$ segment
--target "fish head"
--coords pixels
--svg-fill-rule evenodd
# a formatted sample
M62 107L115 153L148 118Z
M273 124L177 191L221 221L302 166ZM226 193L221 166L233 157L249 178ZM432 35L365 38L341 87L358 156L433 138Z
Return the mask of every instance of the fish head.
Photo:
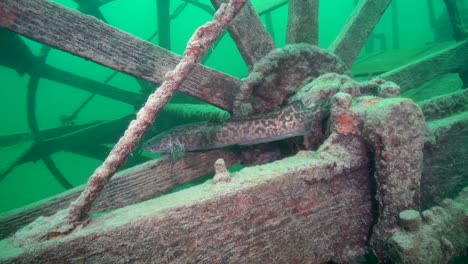
M147 141L143 145L143 149L148 152L153 153L160 153L164 154L169 153L174 161L180 160L184 157L185 153L185 146L176 140L169 134L164 133L159 135L158 135Z

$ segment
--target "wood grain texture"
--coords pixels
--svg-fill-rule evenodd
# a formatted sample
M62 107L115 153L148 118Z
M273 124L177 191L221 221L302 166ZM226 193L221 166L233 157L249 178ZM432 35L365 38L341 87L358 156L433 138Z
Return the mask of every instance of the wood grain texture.
M319 35L319 0L290 0L289 3L288 24L287 27L287 37L286 41L288 44L295 43L308 43L314 45L318 45Z
M173 69L181 59L179 56L148 42L121 31L94 18L82 14L49 1L41 0L6 0L0 2L0 27L9 29L34 40L54 47L114 69L154 83L160 84L168 71ZM232 106L232 93L242 82L238 79L201 65L197 65L180 89L180 91L225 109L230 110Z
M468 163L465 161L468 156L468 150L464 147L468 145L468 112L462 114L456 115L442 122L429 122L430 127L428 132L432 139L426 142L424 152L425 156L423 170L423 176L421 184L422 188L422 198L423 208L427 208L441 202L444 198L453 198L460 190L468 185Z
M88 226L68 236L26 248L18 249L8 240L0 241L0 262L29 263L56 263L86 261L99 263L115 261L124 257L130 262L151 262L168 263L172 262L189 263L208 261L228 262L241 261L247 263L277 262L281 263L296 262L322 263L328 261L345 262L366 251L371 227L373 222L372 205L371 178L369 174L367 158L368 149L360 139L353 136L335 136L331 135L316 153L306 152L270 164L244 169L233 175L231 183L215 185L210 182L188 189L96 216ZM109 198L104 206L110 206L121 201L120 197L130 197L124 201L132 200L133 196L146 195L147 187L152 190L160 183L147 175L155 173L150 162L127 172L129 177L144 178L143 182L131 182L113 183L126 188L109 190ZM444 145L456 151L461 139L466 140L466 130L454 134L449 131L460 131L456 121L454 126L446 126L430 136L429 140L441 138L433 144ZM433 178L435 182L427 182L421 186L424 202L436 187L439 193L449 185L440 185L441 180L447 177L437 173ZM446 148L433 152L425 148L423 156L454 158L440 153L448 153ZM455 166L441 173L454 173L464 165L448 160L444 160ZM180 179L171 176L168 181L172 184ZM464 155L455 156L462 164ZM443 164L437 160L433 164ZM423 182L428 175L423 174ZM127 193L127 188L134 190Z
M128 91L84 77L62 70L47 64L41 63L39 59L32 53L21 37L17 34L8 30L0 29L0 37L2 44L0 51L0 64L13 69L20 75L27 73L31 75L37 75L42 78L58 82L107 97L119 101L133 105L140 105L144 99L140 94Z
M268 53L276 47L273 40L262 23L258 15L249 0L236 17L231 23L228 29L231 36L234 40L244 60L250 68ZM211 0L212 4L217 8L223 3L227 3L229 0Z
M463 42L458 42L447 48L424 57L420 59L383 74L379 76L380 78L394 82L400 86L402 92L410 89L415 88L424 83L434 79L444 74L459 72L468 69L468 60L466 56L468 53L468 41L461 41Z
M339 57L350 67L352 66L366 42L369 36L390 4L392 0L360 0L353 13L337 37L328 49L333 53Z
M468 185L468 163L465 161L468 156L468 149L464 146L468 146L468 90L461 90L457 92L434 98L434 99L421 102L421 107L427 121L427 126L426 139L424 149L424 158L423 175L421 183L423 209L436 205L446 198L452 198L461 190Z
M461 4L461 3L454 0L444 0L449 15L449 19L450 19L453 31L453 36L456 41L459 41L468 39L468 29L465 24L464 22L464 18L462 12L464 5Z
M431 54L442 50L453 45L453 42L439 42L435 43L429 43L423 46L407 49L390 49L383 51L378 54L364 54L357 59L352 68L354 78L355 77L373 77L395 69Z
M323 263L328 261L347 262L366 251L366 242L372 222L371 196L367 164L362 142L355 137L341 138L341 142L327 149L320 159L319 154L306 153L259 167L244 169L234 175L230 183L216 184L210 182L159 198L117 210L93 219L88 226L66 237L61 238L26 249L23 253L4 260L8 262L26 263L33 260L37 263L80 262L106 263L124 259L129 262L191 263ZM0 252L8 249L8 245L0 243ZM337 160L343 161L345 165L336 164Z
M171 162L169 157L167 156L147 162L121 172L111 179L93 205L91 211L93 213L100 212L140 202L154 197L209 173L214 171L214 163L219 158L223 158L227 166L231 166L239 162L238 157L232 153L220 151L213 151L202 153L187 153L183 159L175 162ZM80 193L84 187L83 185L53 197L16 210L5 213L0 216L0 238L3 238L13 233L18 229L34 220L38 217L51 215L58 211L67 207Z
M459 91L432 98L421 102L418 104L423 112L426 121L434 121L441 120L450 116L460 114L464 112L468 112L468 89L460 90Z

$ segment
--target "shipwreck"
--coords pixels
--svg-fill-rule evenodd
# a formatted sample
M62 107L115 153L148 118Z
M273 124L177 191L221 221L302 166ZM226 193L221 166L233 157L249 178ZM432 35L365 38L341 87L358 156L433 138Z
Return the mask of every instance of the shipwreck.
M0 145L17 149L0 171L0 180L21 163L42 160L67 191L51 198L0 215L0 263L372 263L372 256L381 263L448 263L467 254L468 206L468 33L458 1L445 1L456 41L438 43L383 66L378 61L395 55L368 58L357 65L357 58L383 14L392 4L392 0L361 0L332 44L326 49L318 47L319 0L261 1L255 7L250 1L238 0L185 1L181 5L197 5L214 16L194 33L182 57L165 49L170 23L169 1L158 1L159 46L124 32L108 24L99 8L112 1L100 0L76 1L78 12L48 0L0 0L0 64L29 76L27 96L29 133L0 136ZM89 92L91 101L96 94L136 107L138 113L120 119L71 125L72 116L63 116L66 126L44 130L38 128L35 110L37 83L42 78L64 83ZM52 67L45 62L50 48L56 48L135 77L142 88L139 94ZM225 30L229 32L249 70L248 75L240 79L198 63ZM84 186L73 187L55 165L51 155L59 151L68 151L104 161ZM287 45L278 48L259 17L288 3ZM176 90L210 104L206 107L166 105ZM438 96L416 100L407 95L412 92L441 87L447 84L455 86ZM155 160L135 151L146 131L151 136L163 133L145 145L146 150L166 153ZM201 121L184 127L151 127L154 120L165 116L184 121ZM19 35L44 44L39 56L34 55ZM211 173L215 175L201 183L169 192ZM236 164L244 164L239 171L228 170Z

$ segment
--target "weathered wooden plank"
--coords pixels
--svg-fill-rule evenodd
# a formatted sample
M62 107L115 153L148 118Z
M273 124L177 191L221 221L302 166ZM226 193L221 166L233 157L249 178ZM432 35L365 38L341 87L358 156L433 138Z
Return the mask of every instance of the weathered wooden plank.
M425 45L425 46L408 49L389 49L376 54L367 54L358 58L352 68L353 77L363 77L372 78L376 76L395 69L426 56L444 49L453 45L453 42L442 42L440 43L433 43Z
M65 146L63 151L70 152L74 154L83 156L101 161L105 160L109 153L111 149L111 147L104 145L95 145L75 146ZM122 169L126 169L148 161L152 159L150 157L142 155L142 153L135 153L129 157L125 164L123 165Z
M424 57L420 59L383 74L378 77L385 79L385 80L394 82L400 86L402 92L416 87L426 82L434 79L446 73L455 73L463 70L464 69L468 69L468 60L467 56L468 52L468 41L461 41L463 42L458 42L447 48Z
M464 89L456 92L436 97L423 101L419 103L420 107L424 114L426 121L429 121L441 119L464 112L468 112L468 89Z
M26 73L31 74L36 74L43 78L63 83L84 90L101 95L136 106L137 105L141 105L144 99L142 95L132 92L120 89L110 85L100 83L96 81L61 70L49 65L40 63L40 61L37 57L33 55L29 48L17 34L8 30L0 29L0 41L2 45L0 49L0 64L15 70L21 75Z
M468 146L468 111L453 114L445 118L431 121L427 123L427 135L424 150L424 154L423 175L421 183L421 187L422 193L421 197L423 208L427 208L435 205L446 198L452 198L462 189L468 185L468 163L466 162L468 155L468 149L465 147Z
M421 197L423 209L436 205L446 198L452 198L462 189L468 185L468 163L465 161L468 156L468 149L463 146L468 146L468 90L465 89L452 93L432 98L419 103L420 107L424 114L427 124L427 129L424 149L423 172L421 184L422 193Z
M0 27L9 29L32 39L49 45L103 65L148 81L160 84L167 71L172 70L180 60L179 56L143 40L121 31L98 20L93 17L88 16L46 0L5 0L0 2ZM232 91L237 89L241 82L239 79L219 72L198 64L179 90L227 110L231 110Z
M353 13L337 37L333 42L328 49L333 53L339 57L350 67L352 66L362 48L365 44L369 36L390 4L392 0L360 0Z
M232 153L220 151L213 151L202 153L187 153L183 160L177 161L173 161L167 156L141 164L130 169L122 171L112 178L101 194L93 205L91 211L95 213L136 203L149 199L168 191L173 188L193 180L208 173L213 172L216 159L223 158L228 166L232 166L239 161L236 155ZM42 215L48 216L59 210L67 207L80 193L84 187L83 185L58 195L19 209L5 213L0 216L0 239L13 233L18 229Z
M465 25L463 19L461 11L462 8L460 3L454 0L444 0L449 16L451 22L454 35L454 39L457 41L468 39L468 29Z
M286 41L288 44L295 43L308 43L314 45L318 45L319 33L319 22L318 18L319 12L319 0L290 0L289 3L288 24L287 27L287 37Z
M363 142L348 136L337 146L328 148L321 153L305 153L260 167L244 169L234 175L229 183L214 184L210 182L135 205L116 210L93 219L86 227L64 237L20 249L9 243L15 239L0 241L0 255L4 261L21 263L33 260L37 263L75 262L82 261L104 263L124 258L130 262L187 263L231 263L323 263L329 261L346 262L366 252L366 243L372 223L372 203L367 164L362 147ZM337 160L343 161L343 165L337 165Z
M85 260L89 262L108 262L124 256L129 262L157 260L161 263L174 262L232 261L249 263L266 262L288 263L293 261L315 263L322 263L328 261L345 262L367 250L369 229L373 223L372 216L371 180L368 169L366 145L358 138L347 134L327 140L316 153L302 152L296 156L258 167L244 169L233 175L231 183L214 185L209 183L95 217L88 226L69 235L29 247L19 248L10 243L15 240L0 241L0 261L20 263L34 262L73 262ZM349 129L349 124L341 120L338 127ZM440 185L433 184L429 186L440 188ZM458 137L450 137L454 143ZM462 161L463 155L458 158Z
M262 23L258 15L249 0L236 17L231 23L228 28L230 34L234 40L244 60L250 68L259 60L276 47L273 40ZM217 8L223 3L227 3L229 0L211 0L212 4Z

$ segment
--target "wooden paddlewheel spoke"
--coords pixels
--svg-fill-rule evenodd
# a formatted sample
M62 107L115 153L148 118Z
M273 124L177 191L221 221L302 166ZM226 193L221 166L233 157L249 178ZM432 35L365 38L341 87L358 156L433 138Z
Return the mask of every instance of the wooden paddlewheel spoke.
M358 2L358 4L349 20L328 49L332 53L336 55L342 59L344 63L351 67L358 56L359 53L365 44L371 33L392 1L393 0L363 0Z
M43 143L40 136L36 113L36 98L40 77L36 74L31 74L27 87L27 106L28 124L31 131L34 143L40 149ZM66 179L57 167L50 155L41 155L41 159L47 168L55 178L59 182L63 188L68 189L73 187L71 183ZM39 64L44 64L48 55L50 51L50 47L44 45L41 50L40 59Z
M288 44L297 43L306 43L318 46L319 34L319 0L309 0L305 1L301 0L290 0L289 3L289 7L287 33L286 41Z
M260 18L249 1L246 5L231 23L228 29L238 48L238 49L247 65L251 68L258 61L269 53L269 52L275 48L274 41L261 22ZM211 0L216 9L223 3L227 3L229 0Z
M450 136L461 142L466 142L468 127L466 112L467 92L458 92L417 104L408 99L386 99L399 91L406 92L450 73L458 73L465 87L468 83L468 35L455 1L446 1L452 21L457 42L423 52L407 61L380 68L369 67L354 76L370 79L362 84L352 79L351 68L359 63L358 56L368 41L375 39L371 34L393 0L359 0L346 23L327 49L319 49L319 0L289 0L286 39L286 47L278 48L273 40L271 17L266 17L266 27L260 17L288 3L284 0L272 0L253 5L249 0L227 28L249 70L248 76L240 79L197 63L178 90L207 103L203 105L167 106L159 115L158 108L142 109L140 116L153 109L160 120L169 120L149 132L150 136L172 128L174 119L184 122L228 118L229 114L239 117L268 112L299 99L322 115L314 124L314 133L292 151L307 148L315 153L301 152L286 161L278 146L260 146L247 150L218 150L188 153L182 160L174 161L167 156L152 161L137 152L127 160L127 166L135 166L110 180L100 175L117 170L125 158L117 155L95 171L85 192L82 187L39 204L0 217L0 237L8 236L39 216L57 214L48 219L39 219L35 225L54 225L54 218L70 220L61 232L44 231L45 237L32 237L32 242L59 239L86 222L88 211L95 213L145 201L214 171L212 164L257 164L279 159L277 168L269 164L259 169L247 168L245 174L266 174L257 184L249 179L221 197L202 190L201 202L166 212L154 210L156 217L142 213L143 224L135 217L116 233L105 230L95 232L97 237L113 240L127 250L122 234L134 238L136 230L150 234L131 249L150 245L168 261L176 259L204 261L207 256L219 262L245 257L246 262L265 261L271 254L278 256L277 248L263 245L280 245L289 251L269 261L296 262L349 262L354 257L367 253L370 245L380 259L385 255L383 242L396 227L396 214L409 207L418 208L420 195L424 206L434 206L449 193L459 191L467 181L450 175L451 185L441 182L448 169L437 166L450 161L440 153L448 152L453 166L464 169L463 156L467 154L445 139ZM65 189L71 187L50 156L61 150L106 161L110 147L133 118L133 114L114 120L93 122L40 131L36 118L35 96L40 78L52 80L90 92L90 96L70 115L62 117L65 123L73 119L97 94L138 108L154 88L174 79L173 70L184 57L170 52L170 21L183 11L188 4L212 14L227 0L210 0L213 8L206 1L185 0L170 14L170 1L157 0L159 28L145 41L109 25L99 8L112 0L74 0L82 14L46 0L1 0L0 5L0 37L17 52L21 60L0 51L0 63L30 77L28 88L28 120L32 135L20 134L0 137L0 146L21 145L16 158L0 171L0 182L16 165L40 159ZM44 56L35 57L17 34L115 70L104 82L98 82L46 65ZM131 92L108 84L119 72L135 77L141 88L140 92ZM85 234L64 246L71 251L78 247L84 252L92 251L95 240ZM393 48L399 47L396 5L393 1ZM21 230L12 243L22 247L24 242ZM404 234L417 230L407 220ZM62 260L61 252L53 252L47 257ZM443 241L442 245L455 252L455 245ZM230 177L223 165L224 180L230 182ZM94 199L102 189L102 193L92 205L84 203ZM105 243L106 250L116 250L111 243ZM249 251L242 247L238 241L248 243ZM158 36L160 45L149 43ZM123 147L116 152L128 152L132 149ZM246 230L251 236L247 239L241 234ZM147 253L135 252L137 256L147 257ZM312 249L300 244L302 238ZM150 124L148 116L141 124Z

